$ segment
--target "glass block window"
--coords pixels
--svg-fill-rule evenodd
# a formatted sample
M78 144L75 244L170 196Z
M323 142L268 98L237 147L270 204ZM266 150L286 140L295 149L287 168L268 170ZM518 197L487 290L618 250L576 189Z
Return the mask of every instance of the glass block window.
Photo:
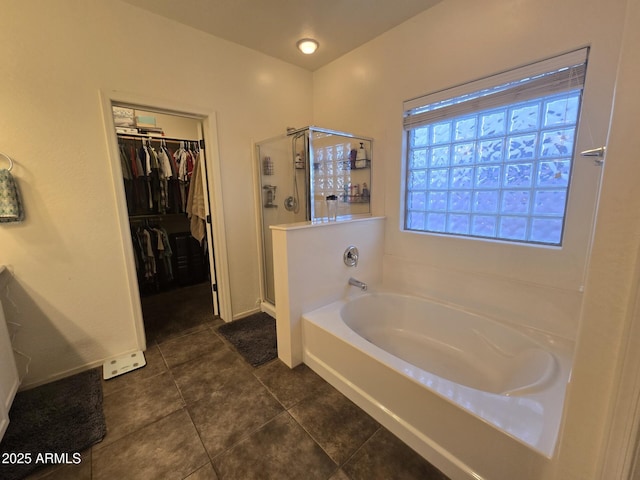
M324 197L331 194L338 194L344 192L346 186L350 184L350 171L344 166L349 160L349 152L352 147L351 142L346 142L323 146L314 147L313 153L314 162L313 166L314 170L314 192Z
M414 107L404 111L407 148L404 214L404 228L408 230L495 239L538 244L561 245L587 53L583 57L571 58L561 67L539 73L521 72L521 78L430 103L425 103L429 98L411 101Z

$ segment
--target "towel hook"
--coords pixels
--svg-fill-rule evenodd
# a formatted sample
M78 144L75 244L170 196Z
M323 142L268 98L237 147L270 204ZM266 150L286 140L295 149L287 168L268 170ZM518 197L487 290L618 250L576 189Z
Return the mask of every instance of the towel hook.
M13 166L13 160L7 155L1 152L0 151L0 155L4 156L9 162L9 166L8 170L9 172L12 170Z

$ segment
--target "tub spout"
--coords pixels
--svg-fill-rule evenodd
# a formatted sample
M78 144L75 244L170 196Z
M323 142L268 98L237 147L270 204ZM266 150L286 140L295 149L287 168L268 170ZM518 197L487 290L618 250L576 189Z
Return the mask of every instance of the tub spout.
M361 289L361 290L365 291L367 290L367 286L366 283L362 282L351 277L348 282L350 286L351 285L354 286Z

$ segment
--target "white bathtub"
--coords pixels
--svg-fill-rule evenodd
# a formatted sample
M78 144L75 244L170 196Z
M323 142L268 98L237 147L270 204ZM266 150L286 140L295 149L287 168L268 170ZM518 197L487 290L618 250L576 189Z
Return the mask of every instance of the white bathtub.
M560 424L566 384L570 370L570 346L555 338L513 329L485 317L429 300L392 293L370 293L339 301L303 315L303 361L432 463L453 479L544 479L554 451Z

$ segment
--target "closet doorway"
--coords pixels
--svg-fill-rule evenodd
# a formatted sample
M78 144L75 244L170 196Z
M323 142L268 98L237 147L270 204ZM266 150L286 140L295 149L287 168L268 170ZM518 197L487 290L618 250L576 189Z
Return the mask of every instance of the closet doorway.
M214 114L184 113L172 108L153 107L139 103L111 98L103 100L109 133L116 147L111 156L114 161L114 182L121 195L119 205L125 250L129 255L128 268L131 285L133 310L137 320L138 343L143 350L146 346L145 323L142 312L142 302L151 298L199 295L198 303L206 302L211 305L211 316L224 318L230 313L226 269L226 249L220 234L223 230L221 211L214 210L219 193L214 191L220 179L213 178L219 171Z

